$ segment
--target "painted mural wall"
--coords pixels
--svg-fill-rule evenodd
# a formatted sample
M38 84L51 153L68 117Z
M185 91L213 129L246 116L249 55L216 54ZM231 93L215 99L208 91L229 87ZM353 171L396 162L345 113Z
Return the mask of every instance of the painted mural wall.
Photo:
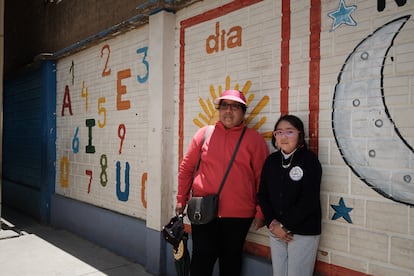
M148 52L148 25L60 60L57 65L57 156L56 193L134 217L145 219L146 198L145 193L147 158L147 105L149 66L147 58Z
M191 138L198 128L216 121L218 116L212 101L228 88L241 89L248 99L247 124L258 130L269 143L274 123L282 113L297 114L305 123L309 145L318 155L323 167L322 193L323 231L318 258L320 262L374 275L414 275L414 122L411 118L414 114L414 3L410 1L350 1L344 0L252 1L201 1L176 13L176 47L170 51L175 57L174 87L162 93L174 93L176 99L174 116L177 138L164 151L175 156L176 163L164 165L177 168ZM146 98L148 87L148 76L151 72L151 51L148 47L148 26L144 26L62 59L57 63L57 155L56 192L65 196L145 220L147 201L160 199L146 197L148 158L146 150L148 125ZM247 249L262 255L268 253L268 239L266 229L249 232ZM172 190L176 191L177 179L175 174ZM170 199L173 207L175 194Z

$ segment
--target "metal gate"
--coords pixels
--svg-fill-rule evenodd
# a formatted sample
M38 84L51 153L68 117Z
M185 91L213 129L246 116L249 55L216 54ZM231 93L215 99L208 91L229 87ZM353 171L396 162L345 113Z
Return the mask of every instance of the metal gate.
M3 104L4 115L3 120L3 145L2 204L19 210L43 222L49 222L50 210L50 196L54 192L55 172L56 110L56 73L54 61L45 61L12 79L4 81Z

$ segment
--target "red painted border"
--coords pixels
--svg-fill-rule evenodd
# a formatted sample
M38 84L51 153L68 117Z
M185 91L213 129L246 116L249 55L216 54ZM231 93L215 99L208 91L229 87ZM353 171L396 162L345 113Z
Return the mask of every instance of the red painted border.
M271 259L270 247L268 246L263 245L248 241L246 241L244 245L244 251L247 253L257 256L261 257L270 261Z
M290 0L288 1L282 1L282 7L281 30L281 57L280 80L280 109L281 115L288 114L289 110L289 77L290 55L291 22L290 4Z
M326 263L321 261L317 261L315 265L314 272L319 276L367 276L370 274L367 274L342 267L335 265ZM246 241L244 245L244 251L250 254L261 257L270 261L271 261L270 247L248 241Z
M310 60L309 65L309 148L317 154L318 154L319 124L319 99L320 77L320 43L321 21L321 0L311 0L310 13L310 23L309 56Z
M317 261L315 267L314 271L316 275L323 276L368 276L371 274L368 274L352 270L342 267L331 264L325 263L326 262Z
M314 272L319 276L367 276L370 274L367 274L342 267L335 265L326 263L321 261L317 261L315 265ZM248 241L246 241L244 245L244 251L250 254L261 257L270 261L271 261L270 247Z
M263 1L261 0L235 0L225 5L221 6L185 20L181 21L180 36L180 70L179 99L179 124L178 135L179 139L178 144L178 160L180 164L183 157L183 142L184 140L183 135L184 113L183 115L184 99L185 68L185 29L212 19L217 18L237 10L251 5Z

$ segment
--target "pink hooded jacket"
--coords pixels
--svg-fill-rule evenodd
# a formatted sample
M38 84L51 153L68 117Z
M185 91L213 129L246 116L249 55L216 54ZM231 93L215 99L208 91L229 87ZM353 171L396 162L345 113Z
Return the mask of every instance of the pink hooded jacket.
M190 196L190 191L192 186L194 196L203 196L217 193L221 182L245 124L227 130L221 122L217 122L210 136L204 142L204 135L207 127L202 128L196 132L182 161L179 168L177 202L185 206ZM229 217L246 218L253 217L264 218L257 201L257 192L259 187L261 170L265 160L269 153L268 148L262 136L255 129L247 128L233 164L220 195L219 206L219 217ZM199 158L201 151L201 161L192 185L193 174Z

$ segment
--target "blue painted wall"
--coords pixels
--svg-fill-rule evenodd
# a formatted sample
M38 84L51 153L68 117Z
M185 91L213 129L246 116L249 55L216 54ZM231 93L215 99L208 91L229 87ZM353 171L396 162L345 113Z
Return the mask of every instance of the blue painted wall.
M51 224L60 228L66 229L82 237L144 266L146 270L154 275L176 276L173 254L171 245L166 243L162 236L161 232L147 228L145 221L108 210L86 203L71 199L60 195L54 194L52 198ZM242 276L259 275L272 275L272 269L270 261L246 254L245 255ZM192 242L190 238L188 245L190 252L192 251ZM219 276L217 265L213 276Z

